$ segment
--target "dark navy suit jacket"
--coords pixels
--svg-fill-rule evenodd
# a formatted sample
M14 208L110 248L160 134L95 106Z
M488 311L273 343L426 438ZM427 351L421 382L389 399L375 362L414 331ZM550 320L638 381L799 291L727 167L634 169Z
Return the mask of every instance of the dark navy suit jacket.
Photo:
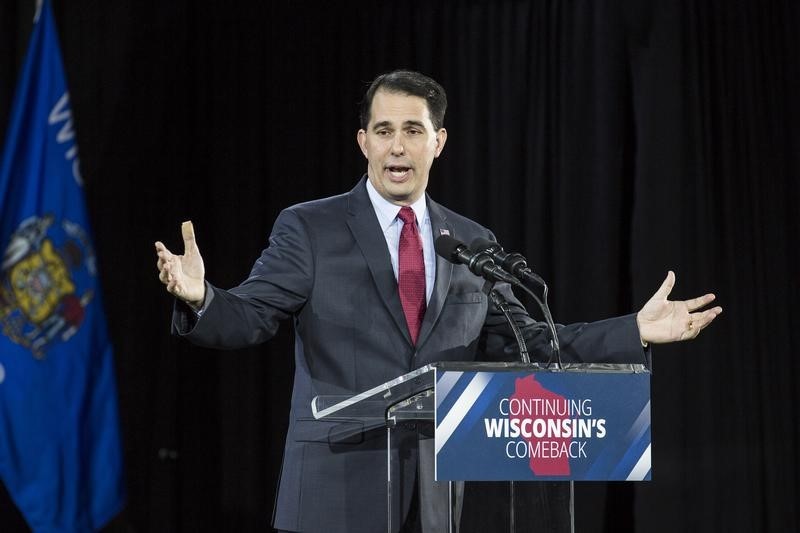
M182 305L176 306L173 329L197 345L230 349L262 343L275 335L280 321L292 317L295 329L295 374L290 417L274 519L276 529L314 533L372 533L386 530L386 430L353 431L352 425L314 420L310 408L313 396L333 394L351 395L371 388L433 361L509 360L516 358L516 344L504 319L482 291L483 281L464 268L437 258L435 283L416 347L410 341L387 246L362 178L351 192L290 207L277 217L269 242L246 281L227 292L208 284L206 307L200 319ZM633 315L597 322L558 327L564 361L645 362ZM392 438L397 492L393 524L403 524L417 475L416 433L399 431ZM452 237L468 243L476 238L495 239L488 229L427 199L434 237L446 230ZM549 341L546 327L528 316L507 285L499 284L526 336L532 358L547 359Z

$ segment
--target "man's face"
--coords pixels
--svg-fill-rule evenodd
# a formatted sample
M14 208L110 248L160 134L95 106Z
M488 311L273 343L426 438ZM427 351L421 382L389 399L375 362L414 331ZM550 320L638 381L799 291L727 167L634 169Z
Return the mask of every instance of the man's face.
M385 91L379 89L373 97L367 130L360 129L357 136L359 145L368 162L368 179L383 198L397 205L409 205L421 197L427 186L430 169L435 158L439 156L444 146L447 134L445 129L434 130L426 101L420 97Z

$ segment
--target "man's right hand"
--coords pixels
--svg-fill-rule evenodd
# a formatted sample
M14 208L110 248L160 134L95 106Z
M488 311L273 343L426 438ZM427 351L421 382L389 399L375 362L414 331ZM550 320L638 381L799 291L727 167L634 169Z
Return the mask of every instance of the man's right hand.
M197 310L202 307L205 297L204 264L195 240L194 229L191 221L182 222L181 228L184 244L184 255L176 255L170 252L161 241L154 243L158 257L157 265L159 272L159 279L166 287L168 292L187 303Z

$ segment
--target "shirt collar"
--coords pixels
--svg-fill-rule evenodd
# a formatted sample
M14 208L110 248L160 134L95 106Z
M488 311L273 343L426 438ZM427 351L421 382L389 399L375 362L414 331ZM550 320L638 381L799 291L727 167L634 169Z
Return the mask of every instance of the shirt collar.
M374 187L368 177L366 185L369 197L378 219L382 231L386 232L389 227L393 224L402 206L394 204L390 202L380 195ZM420 227L422 226L427 216L427 210L426 195L424 194L416 201L410 205L414 212Z

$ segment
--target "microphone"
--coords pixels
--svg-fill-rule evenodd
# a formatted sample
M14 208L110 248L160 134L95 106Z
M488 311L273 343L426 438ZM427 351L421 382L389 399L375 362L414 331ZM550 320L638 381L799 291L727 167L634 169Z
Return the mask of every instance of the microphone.
M547 302L548 290L546 282L529 268L525 258L520 253L508 253L496 242L481 238L477 238L471 242L471 249L477 250L476 254L482 255L488 254L507 271L522 280L533 281L539 284L543 288L542 301L522 283L517 285L530 295L537 303L541 309L551 334L551 341L552 353L546 365L548 368L554 356L558 362L558 367L563 368L560 351L560 345L554 321Z
M480 254L485 253L490 255L494 260L498 264L506 271L520 279L525 279L534 281L543 286L546 285L543 279L531 270L527 265L525 257L518 253L506 253L499 243L482 238L477 238L471 242L470 248Z
M467 266L472 273L493 282L500 281L509 283L515 285L521 284L516 278L496 265L490 254L484 253L475 253L462 242L448 235L441 235L435 240L434 245L436 253L448 261L455 264L463 264Z

